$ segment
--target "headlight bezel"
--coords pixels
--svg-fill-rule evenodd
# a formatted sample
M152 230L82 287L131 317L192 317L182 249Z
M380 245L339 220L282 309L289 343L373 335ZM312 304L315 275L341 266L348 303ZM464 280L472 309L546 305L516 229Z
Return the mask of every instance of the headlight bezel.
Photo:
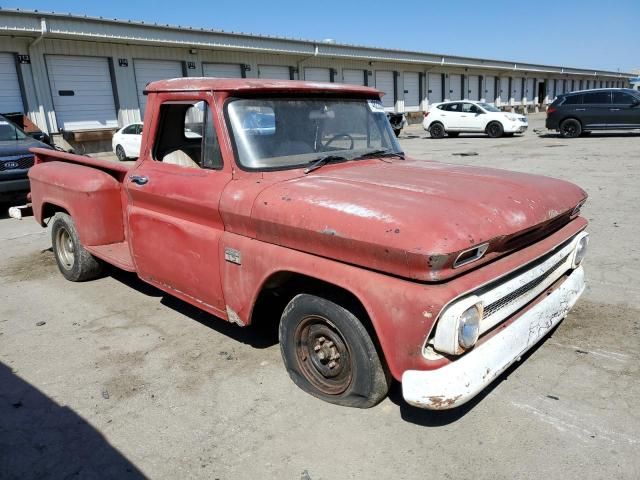
M470 295L455 302L447 307L440 316L437 323L434 340L434 349L439 352L455 355L459 355L472 348L479 339L480 323L482 319L484 309L484 305L478 296L474 295ZM461 323L464 314L471 309L475 309L477 313L477 333L472 344L465 343L466 347L460 343Z
M577 268L581 265L585 258L588 250L589 238L589 234L585 232L581 232L576 240L575 247L572 253L572 258L571 265L573 269Z

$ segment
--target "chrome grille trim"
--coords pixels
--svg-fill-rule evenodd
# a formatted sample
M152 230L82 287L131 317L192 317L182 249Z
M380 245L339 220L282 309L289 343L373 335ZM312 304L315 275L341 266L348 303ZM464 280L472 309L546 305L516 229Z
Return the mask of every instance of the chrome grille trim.
M571 259L577 240L577 235L566 245L559 250L549 255L536 265L514 277L501 283L480 289L476 294L485 305L483 317L480 324L480 334L484 333L503 321L537 297L569 270L571 269Z

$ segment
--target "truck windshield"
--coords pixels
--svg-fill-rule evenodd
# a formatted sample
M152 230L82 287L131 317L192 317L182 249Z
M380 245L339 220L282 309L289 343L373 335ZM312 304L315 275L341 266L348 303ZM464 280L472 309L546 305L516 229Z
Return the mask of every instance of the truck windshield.
M227 105L226 113L238 160L242 167L251 170L275 170L307 166L328 155L345 161L359 159L371 154L378 156L386 154L393 155L402 153L380 101L369 99L298 98L262 98L232 99Z
M0 141L4 141L21 140L27 137L21 130L11 123L5 120L0 119Z

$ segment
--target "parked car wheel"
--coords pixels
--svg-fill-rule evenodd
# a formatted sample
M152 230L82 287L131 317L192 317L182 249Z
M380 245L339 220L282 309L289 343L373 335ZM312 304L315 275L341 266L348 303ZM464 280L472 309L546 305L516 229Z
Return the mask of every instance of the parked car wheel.
M75 282L89 280L98 277L102 271L102 262L92 255L81 245L74 222L71 216L65 213L58 213L53 217L52 230L52 245L55 258L60 271L66 279Z
M459 136L460 132L447 132L447 136L454 138Z
M445 133L444 125L438 122L431 125L429 129L430 137L438 139L443 138L446 132Z
M500 122L494 121L496 122L492 122L487 125L486 130L487 135L492 138L497 138L502 136L504 131L502 124Z
M116 148L116 155L119 161L123 161L127 160L127 157L124 149L121 145L117 145Z
M580 136L582 132L582 126L580 122L576 119L571 118L563 121L560 125L560 133L563 138L575 138Z
M300 294L293 298L285 309L280 322L279 335L281 351L285 366L292 380L303 390L320 399L338 405L362 408L369 408L380 402L389 392L390 378L366 329L354 314L336 303L314 295Z

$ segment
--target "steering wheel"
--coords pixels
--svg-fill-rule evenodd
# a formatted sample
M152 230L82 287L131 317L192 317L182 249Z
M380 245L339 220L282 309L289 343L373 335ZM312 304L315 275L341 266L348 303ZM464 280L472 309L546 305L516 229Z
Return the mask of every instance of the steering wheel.
M353 150L354 146L354 140L352 136L346 133L341 133L335 135L328 140L323 146L323 150L327 150L325 149L334 141L340 138L347 138L351 141L350 142L349 150Z

